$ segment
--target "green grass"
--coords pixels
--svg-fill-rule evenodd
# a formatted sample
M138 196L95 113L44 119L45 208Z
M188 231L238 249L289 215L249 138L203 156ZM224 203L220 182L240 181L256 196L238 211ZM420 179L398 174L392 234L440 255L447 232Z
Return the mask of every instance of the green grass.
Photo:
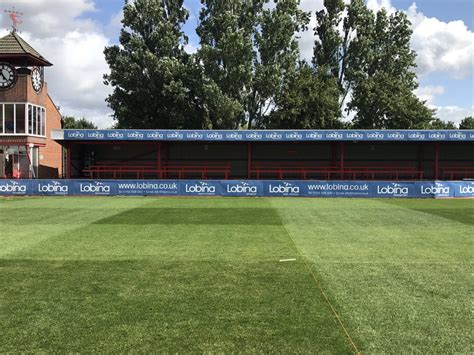
M472 353L472 257L474 229L474 200L415 200L207 198L17 198L0 200L0 352L180 352L350 353L356 349L365 353ZM347 332L336 318L333 309L337 312ZM278 262L287 258L297 258L294 262Z

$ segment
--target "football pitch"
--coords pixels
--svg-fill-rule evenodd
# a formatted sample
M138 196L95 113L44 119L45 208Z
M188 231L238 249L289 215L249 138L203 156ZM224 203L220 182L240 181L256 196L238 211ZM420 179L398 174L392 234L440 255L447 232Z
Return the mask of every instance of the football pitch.
M0 199L0 352L156 352L179 353L199 352L290 353L412 353L472 353L472 267L474 227L474 200L403 200L264 198L110 198L30 198Z

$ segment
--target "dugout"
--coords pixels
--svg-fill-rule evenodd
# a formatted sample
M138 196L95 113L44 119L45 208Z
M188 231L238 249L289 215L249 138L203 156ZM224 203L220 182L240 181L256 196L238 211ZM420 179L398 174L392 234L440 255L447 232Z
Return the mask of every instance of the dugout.
M474 131L354 131L350 130L332 131L181 131L147 130L64 130L53 132L53 138L65 148L65 178L119 179L267 179L368 180L457 180L474 178Z

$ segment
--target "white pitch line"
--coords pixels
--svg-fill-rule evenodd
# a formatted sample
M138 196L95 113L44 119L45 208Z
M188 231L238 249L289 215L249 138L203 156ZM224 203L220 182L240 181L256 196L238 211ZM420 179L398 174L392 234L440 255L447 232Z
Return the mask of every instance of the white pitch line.
M279 262L283 262L296 261L296 258L293 258L289 259L280 259Z

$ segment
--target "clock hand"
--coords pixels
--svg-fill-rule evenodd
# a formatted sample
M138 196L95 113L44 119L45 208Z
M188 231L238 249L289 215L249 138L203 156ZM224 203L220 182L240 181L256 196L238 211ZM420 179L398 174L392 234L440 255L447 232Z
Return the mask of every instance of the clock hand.
M3 70L0 70L0 75L3 79L4 80L6 81L6 78L3 73Z

